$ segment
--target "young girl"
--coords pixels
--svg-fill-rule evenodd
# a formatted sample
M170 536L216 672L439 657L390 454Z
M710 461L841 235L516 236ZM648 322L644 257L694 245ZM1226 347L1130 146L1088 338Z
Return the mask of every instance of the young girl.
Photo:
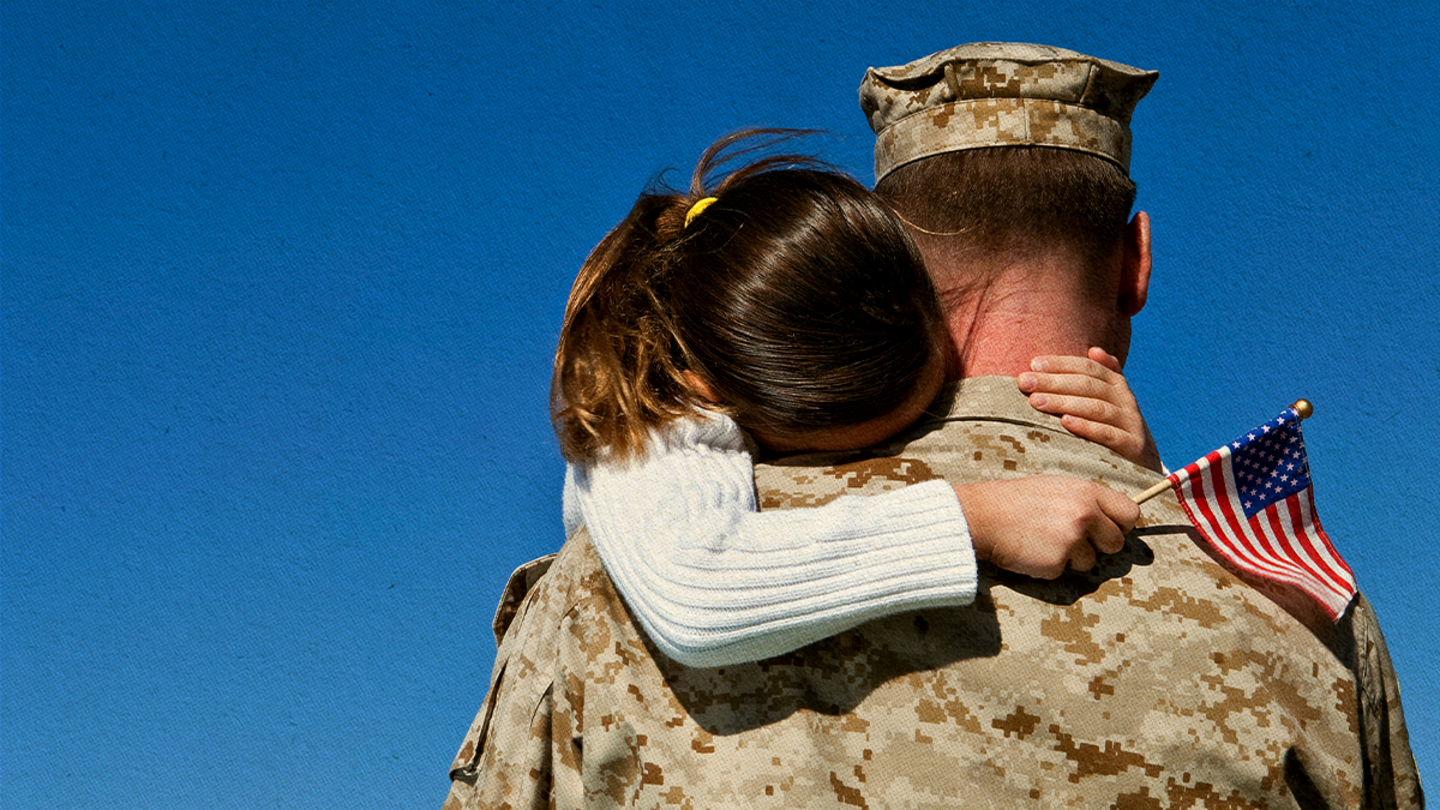
M567 535L583 523L621 596L661 652L689 666L720 666L779 655L877 617L905 610L966 605L975 599L977 558L1032 576L1057 577L1065 567L1090 568L1098 552L1117 552L1139 513L1127 497L1087 482L1051 476L955 487L937 479L871 497L845 496L818 508L757 512L752 461L757 451L842 450L869 446L911 425L934 399L947 375L944 322L923 263L898 218L859 183L791 155L758 160L728 174L707 192L707 182L721 164L772 142L730 148L761 133L729 135L706 151L693 174L689 195L648 191L585 261L572 290L558 345L552 393L554 423L566 461L565 520Z

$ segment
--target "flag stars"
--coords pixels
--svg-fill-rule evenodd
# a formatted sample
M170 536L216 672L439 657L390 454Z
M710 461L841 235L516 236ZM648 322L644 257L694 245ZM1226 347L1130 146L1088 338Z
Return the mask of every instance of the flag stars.
M1252 514L1283 498L1305 489L1310 484L1298 425L1293 417L1288 416L1264 424L1226 447L1230 460L1233 478L1237 488L1237 500L1248 514Z

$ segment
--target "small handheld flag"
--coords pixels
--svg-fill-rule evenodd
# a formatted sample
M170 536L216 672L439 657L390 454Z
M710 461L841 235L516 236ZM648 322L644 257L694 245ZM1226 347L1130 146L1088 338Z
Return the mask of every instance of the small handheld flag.
M1171 487L1198 531L1214 549L1239 568L1257 576L1295 586L1316 600L1332 620L1338 619L1358 591L1352 571L1335 550L1315 514L1312 486L1299 422L1314 410L1308 401L1301 400L1280 415L1191 464L1169 475L1167 479L1134 499L1139 503Z

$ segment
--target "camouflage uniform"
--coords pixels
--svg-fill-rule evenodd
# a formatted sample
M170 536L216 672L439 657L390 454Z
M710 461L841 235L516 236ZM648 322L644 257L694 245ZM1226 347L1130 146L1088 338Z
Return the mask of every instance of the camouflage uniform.
M447 809L554 807L800 808L1087 807L1420 807L1422 800L1390 662L1378 627L1363 596L1327 643L1207 555L1171 494L1146 503L1140 529L1092 572L1043 583L982 566L980 597L971 608L906 613L873 622L776 659L714 669L688 669L664 658L631 620L582 530L555 557L519 571L508 589L496 622L499 647L489 693L454 763ZM1064 431L1056 419L1031 409L1010 378L965 380L946 416L929 420L872 454L791 459L757 469L757 485L765 508L804 507L848 493L871 493L939 476L955 481L977 481L1044 473L1068 474L1138 493L1157 476Z

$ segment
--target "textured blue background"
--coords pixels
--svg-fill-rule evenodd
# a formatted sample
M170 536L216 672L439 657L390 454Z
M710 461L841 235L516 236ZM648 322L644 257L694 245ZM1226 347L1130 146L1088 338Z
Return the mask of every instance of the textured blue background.
M1003 39L1057 44L1162 72L1134 121L1140 205L1155 218L1156 277L1129 371L1170 465L1184 464L1304 395L1318 404L1307 430L1320 513L1386 623L1423 774L1440 778L1433 579L1440 562L1432 418L1440 361L1437 321L1436 16L1432 2L1125 4L843 2L797 12L774 2L462 4L8 1L0 8L3 346L0 801L5 807L438 806L447 788L446 767L483 695L493 651L488 622L500 586L514 565L558 547L560 463L545 417L548 362L568 285L584 255L660 169L681 183L698 152L721 132L752 124L826 128L814 148L868 182L870 139L854 95L865 66L896 64L963 41Z

